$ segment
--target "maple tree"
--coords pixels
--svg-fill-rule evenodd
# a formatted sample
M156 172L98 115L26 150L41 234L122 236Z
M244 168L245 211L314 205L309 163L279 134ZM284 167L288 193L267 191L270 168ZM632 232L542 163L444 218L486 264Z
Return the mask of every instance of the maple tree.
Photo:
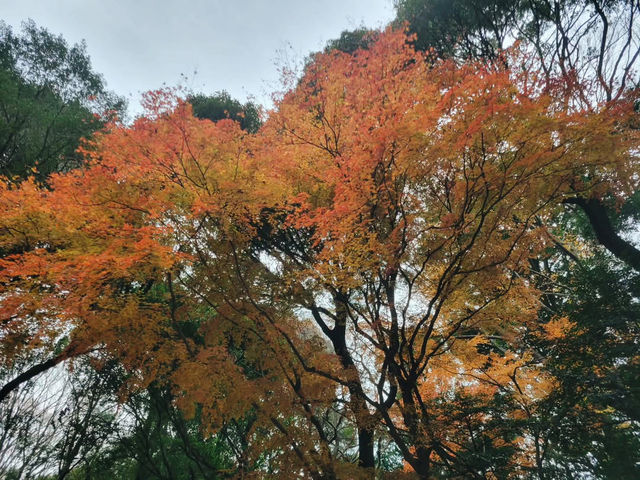
M170 389L172 401L213 435L237 427L236 473L261 472L307 478L370 478L380 455L375 439L388 438L405 463L406 474L424 477L502 478L543 472L546 435L536 424L560 383L537 343L563 342L575 326L567 315L540 316L544 294L534 262L558 243L551 226L568 200L588 202L610 196L622 204L638 188L637 132L633 127L635 98L629 93L595 107L566 109L566 97L553 90L539 72L518 67L523 59L516 50L497 63L440 61L414 50L403 31L387 31L355 54L334 51L316 55L301 79L280 97L262 128L253 135L228 118L214 123L193 117L192 106L165 91L149 93L146 114L130 126L114 124L83 147L88 167L50 176L46 188L30 180L18 186L0 186L1 358L9 364L24 350L47 352L51 359L5 385L2 395L52 364L90 352L116 358L129 373L122 394L157 384ZM357 445L344 451L336 447L340 421L354 428ZM357 449L357 466L348 456Z
M353 57L337 55L319 60L301 81L303 87L287 95L271 120L285 142L276 150L280 164L289 156L302 192L294 225L311 229L315 256L295 274L297 283L314 283L316 298L333 299L333 310L313 315L339 355L346 335L345 324L374 352L361 362L377 362L376 391L368 401L414 469L427 476L432 455L442 462L455 461L459 449L442 428L433 428L436 408L430 409L427 392L443 394L485 388L492 395L499 390L513 397L526 412L533 401L551 388L526 352L516 351L528 323L537 321L537 291L527 284L528 259L541 252L551 241L544 225L566 195L599 195L606 191L631 192L635 187L627 184L635 162L627 147L604 154L600 149L621 120L614 105L599 112L566 113L545 95L530 94L539 88L532 76L471 65L461 69L447 63L431 68L399 40L394 46L388 39ZM467 388L455 387L466 378L476 378ZM594 167L605 175L592 184ZM312 314L317 307L312 296L307 305ZM356 346L345 357L360 356ZM520 389L534 393L531 400Z
M623 452L634 452L632 402L632 373L636 349L627 343L634 337L634 323L628 315L635 308L623 299L637 297L632 275L626 267L600 251L599 244L623 262L638 270L640 252L633 242L639 211L636 195L622 204L611 196L589 199L569 198L564 201L566 207L554 220L555 246L535 261L536 271L532 280L545 292L540 313L543 322L551 315L568 316L573 324L568 348L559 348L555 339L546 346L535 345L543 355L555 356L555 371L560 387L533 421L536 429L547 436L540 454L545 459L548 478L574 478L585 474L601 478L636 478L638 472L634 457ZM418 48L434 47L439 53L457 57L494 58L500 48L517 39L533 54L529 68L541 71L550 83L565 84L565 94L572 102L597 107L599 101L617 98L633 87L636 77L634 71L638 56L637 2L588 0L511 2L450 2L405 0L396 2L397 22L406 20L419 37L415 43ZM593 295L603 296L596 308L580 309L578 305L593 305ZM576 248L576 236L590 248ZM597 352L597 363L589 363L595 357L591 352ZM553 442L563 444L557 452ZM614 290L605 285L617 285Z

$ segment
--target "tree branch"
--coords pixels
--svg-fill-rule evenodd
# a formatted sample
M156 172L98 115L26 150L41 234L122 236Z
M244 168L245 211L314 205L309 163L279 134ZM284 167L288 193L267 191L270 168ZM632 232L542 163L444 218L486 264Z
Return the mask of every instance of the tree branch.
M2 402L8 395L22 384L30 380L68 358L67 352L63 352L58 355L35 365L23 372L3 386L0 390L0 402Z
M634 269L640 272L640 251L629 242L620 237L615 230L610 220L604 205L599 199L587 199L576 197L565 199L562 203L575 205L579 206L587 216L596 236L598 242L606 248L619 259Z

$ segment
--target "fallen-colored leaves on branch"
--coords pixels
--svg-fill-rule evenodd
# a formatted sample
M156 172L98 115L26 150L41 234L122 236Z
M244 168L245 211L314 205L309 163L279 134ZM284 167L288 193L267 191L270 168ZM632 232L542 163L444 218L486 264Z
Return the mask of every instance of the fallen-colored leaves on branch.
M194 118L190 105L162 90L148 94L147 114L130 126L113 124L84 147L87 167L52 175L44 187L29 181L0 191L0 296L0 355L8 363L26 348L71 356L96 350L118 359L130 375L123 392L158 382L169 385L180 408L202 418L204 429L215 435L227 421L252 414L243 469L260 468L292 478L370 478L383 438L405 463L406 474L428 479L444 471L466 478L507 478L537 469L550 438L539 426L539 408L560 384L538 343L565 338L575 325L561 314L540 320L544 295L535 261L555 247L551 232L568 199L626 201L638 187L638 141L632 97L587 110L570 109L532 72L522 68L517 50L490 64L434 60L414 50L403 32L386 31L366 51L318 53L295 87L283 94L257 134L246 133L232 120L211 121ZM337 425L349 426L354 443L344 446Z

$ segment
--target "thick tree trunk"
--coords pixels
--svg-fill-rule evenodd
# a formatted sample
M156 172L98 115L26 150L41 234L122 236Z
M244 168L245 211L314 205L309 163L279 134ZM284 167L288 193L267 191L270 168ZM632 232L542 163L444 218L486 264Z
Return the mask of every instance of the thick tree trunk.
M375 468L374 445L374 433L373 428L360 425L358 428L358 448L359 452L358 463L360 467L367 468Z
M601 201L596 199L586 199L577 197L564 200L564 203L569 204L577 205L584 211L587 216L596 236L597 240L614 255L619 259L636 270L640 272L640 251L629 242L620 237L615 230L609 218L605 207Z
M343 364L348 371L348 375L354 376L348 383L348 387L350 398L350 405L355 417L356 424L358 431L358 465L364 468L375 468L374 443L374 425L367 407L361 382L350 355L344 349L337 349L336 352L340 357Z
M416 453L418 458L417 462L413 466L416 473L420 479L427 480L431 478L431 473L429 456L431 452L423 447L418 447Z
M342 300L335 299L337 321L333 328L328 335L349 379L348 386L350 397L350 405L355 417L358 434L358 463L359 467L375 469L374 445L374 423L369 412L359 374L346 344L346 325L347 317L346 306Z

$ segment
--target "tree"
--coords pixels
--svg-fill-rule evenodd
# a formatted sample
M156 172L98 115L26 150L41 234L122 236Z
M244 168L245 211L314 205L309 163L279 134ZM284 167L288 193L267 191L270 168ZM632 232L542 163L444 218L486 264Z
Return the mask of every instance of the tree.
M556 224L551 232L555 245L540 258L532 261L533 268L531 280L543 292L539 331L531 334L528 341L544 357L557 382L557 389L540 405L540 409L529 420L542 439L541 450L542 464L538 466L539 477L565 479L586 475L596 478L634 478L638 473L638 463L635 455L637 403L634 372L637 367L638 350L633 339L636 335L637 273L598 246L587 219L578 212L564 212L555 219Z
M404 23L408 24L411 32L417 34L416 48L423 50L435 49L439 56L459 56L463 58L495 58L502 49L506 47L508 42L513 40L514 25L521 20L526 9L527 2L500 0L455 0L451 1L439 0L398 0L394 2L396 11L395 23L401 27Z
M364 49L368 48L370 44L374 42L379 32L363 27L352 30L346 30L341 33L339 38L328 41L324 50L324 54L335 50L351 54L355 53L358 49Z
M534 347L542 355L556 358L553 369L561 388L550 398L540 413L531 417L536 433L544 436L538 473L549 478L574 478L584 471L599 478L634 478L638 474L633 455L620 455L622 451L634 451L635 428L626 428L632 420L634 386L627 369L634 365L638 350L628 343L636 327L629 317L634 308L631 304L637 296L631 268L639 271L640 251L633 240L638 211L637 194L622 204L611 196L585 198L580 195L563 200L567 208L549 222L555 244L542 258L535 260L536 269L531 280L545 293L540 322L551 321L551 314L570 319L572 327L565 342L555 337ZM618 98L637 86L637 77L631 73L636 65L639 49L637 2L615 1L609 2L591 1L515 2L505 5L498 2L482 2L481 8L469 11L432 1L401 1L396 4L398 19L408 21L411 29L418 34L417 47L433 47L441 54L463 57L494 57L498 48L504 46L505 39L520 39L522 47L532 52L528 68L541 70L547 85L564 85L565 108L569 110L577 105L592 105ZM437 28L451 28L448 44L438 43ZM488 10L501 13L496 19L483 13ZM586 461L592 454L599 458L596 462ZM478 15L488 21L483 25L478 19Z
M494 63L428 62L402 32L388 31L355 55L334 51L316 56L295 89L285 92L259 133L251 135L229 118L213 123L195 118L191 105L159 91L149 94L148 113L131 126L113 125L86 148L88 168L51 176L47 190L27 180L18 188L2 187L0 247L12 254L1 260L3 358L11 361L19 350L45 346L63 332L70 332L65 357L97 348L118 359L130 374L126 389L137 390L158 382L170 389L187 417L199 415L205 427L218 434L234 422L247 421L236 465L290 478L371 478L376 466L376 440L392 441L407 467L416 477L483 478L543 473L546 435L537 422L559 383L552 363L529 338L544 328L560 340L571 332L571 322L559 315L540 320L539 311L545 293L533 280L535 261L556 245L547 225L563 210L566 198L615 198L622 203L637 189L637 130L633 129L633 94L591 108L568 110L540 72L520 68L518 51ZM339 446L331 415L338 415L357 439L357 466Z
M85 359L76 362L73 376L63 368L50 370L35 380L24 384L10 395L8 399L0 404L1 419L0 424L0 450L2 457L0 468L3 478L25 479L30 478L67 478L72 469L82 464L112 440L116 426L120 421L117 402L104 386L109 375L104 372L98 375ZM3 381L10 377L11 372L2 372Z
M580 102L610 100L623 92L632 78L629 74L638 58L640 45L637 26L638 3L627 0L543 0L521 1L485 0L460 1L422 0L397 0L395 25L401 27L406 24L417 37L414 44L421 50L435 50L438 55L466 59L496 58L501 50L520 40L537 61L535 68L541 70L549 81L566 81L575 95L577 86L582 88Z
M445 64L430 69L402 48L381 43L354 58L336 55L321 59L302 81L299 90L286 94L277 114L272 116L274 130L284 137L277 151L280 163L290 158L301 202L294 225L314 232L308 245L276 245L285 270L291 268L295 284L312 285L304 303L336 350L348 363L358 350L344 351L350 334L378 353L377 395L367 403L375 408L412 468L427 477L434 464L453 469L468 446L450 434L451 414L442 414L443 424L437 423L440 395L470 395L464 391L478 389L488 402L498 394L519 410L531 410L554 382L538 385L532 379L545 380L540 364L519 349L523 323L536 322L535 293L519 282L528 269L526 258L538 255L547 243L540 221L557 210L562 199L578 187L587 195L598 194L583 182L591 169L587 157L595 153L599 165L604 157L592 150L602 137L582 153L571 154L574 135L560 125L576 126L591 115L580 111L577 122L548 113L553 104L547 96L522 98L533 78L509 76L515 72L456 69ZM479 382L474 388L455 387L462 377ZM497 318L518 317L514 331ZM592 128L603 127L608 121L592 116ZM351 396L368 397L354 385ZM468 373L460 372L464 363L475 365ZM523 446L511 440L511 449L522 452ZM545 136L559 131L566 141ZM528 192L535 192L535 201L527 205ZM363 411L362 429L367 429L367 414ZM517 303L520 312L505 313ZM365 358L358 373L362 374L367 363ZM526 398L526 383L533 398ZM482 410L486 426L488 409ZM433 84L420 83L427 76Z
M252 133L256 133L261 125L260 112L258 107L252 102L247 102L244 105L237 100L232 98L227 92L223 91L210 96L202 94L193 94L188 96L187 101L193 106L193 113L197 118L208 119L215 122L221 120L229 118L238 122L242 129Z
M564 96L566 109L596 107L601 103L618 99L637 86L637 79L632 73L640 54L640 39L637 21L640 8L636 1L568 0L516 2L488 1L451 3L429 0L401 0L396 3L396 23L402 25L404 21L417 35L416 46L421 49L435 49L438 55L466 58L495 58L503 48L513 41L519 40L530 55L523 67L538 71L544 75L546 88L555 89L562 85L556 94ZM579 206L589 219L600 243L637 270L640 266L640 251L616 232L610 219L615 217L615 211L610 208L610 199L567 198L565 203Z
M52 172L77 167L82 159L76 152L83 137L87 137L104 126L111 116L124 112L124 101L106 90L103 78L93 71L84 44L69 46L61 36L57 37L30 21L23 24L21 35L17 35L4 23L0 24L0 146L0 170L4 176L24 178L35 174L41 182Z
M70 478L105 479L117 478L128 479L137 478L160 479L194 479L229 478L233 472L233 466L228 459L232 455L221 437L205 438L197 421L189 422L184 419L179 411L171 404L170 393L151 386L144 392L137 393L129 397L121 406L128 423L120 425L116 433L117 437L107 447L97 452L72 472Z

